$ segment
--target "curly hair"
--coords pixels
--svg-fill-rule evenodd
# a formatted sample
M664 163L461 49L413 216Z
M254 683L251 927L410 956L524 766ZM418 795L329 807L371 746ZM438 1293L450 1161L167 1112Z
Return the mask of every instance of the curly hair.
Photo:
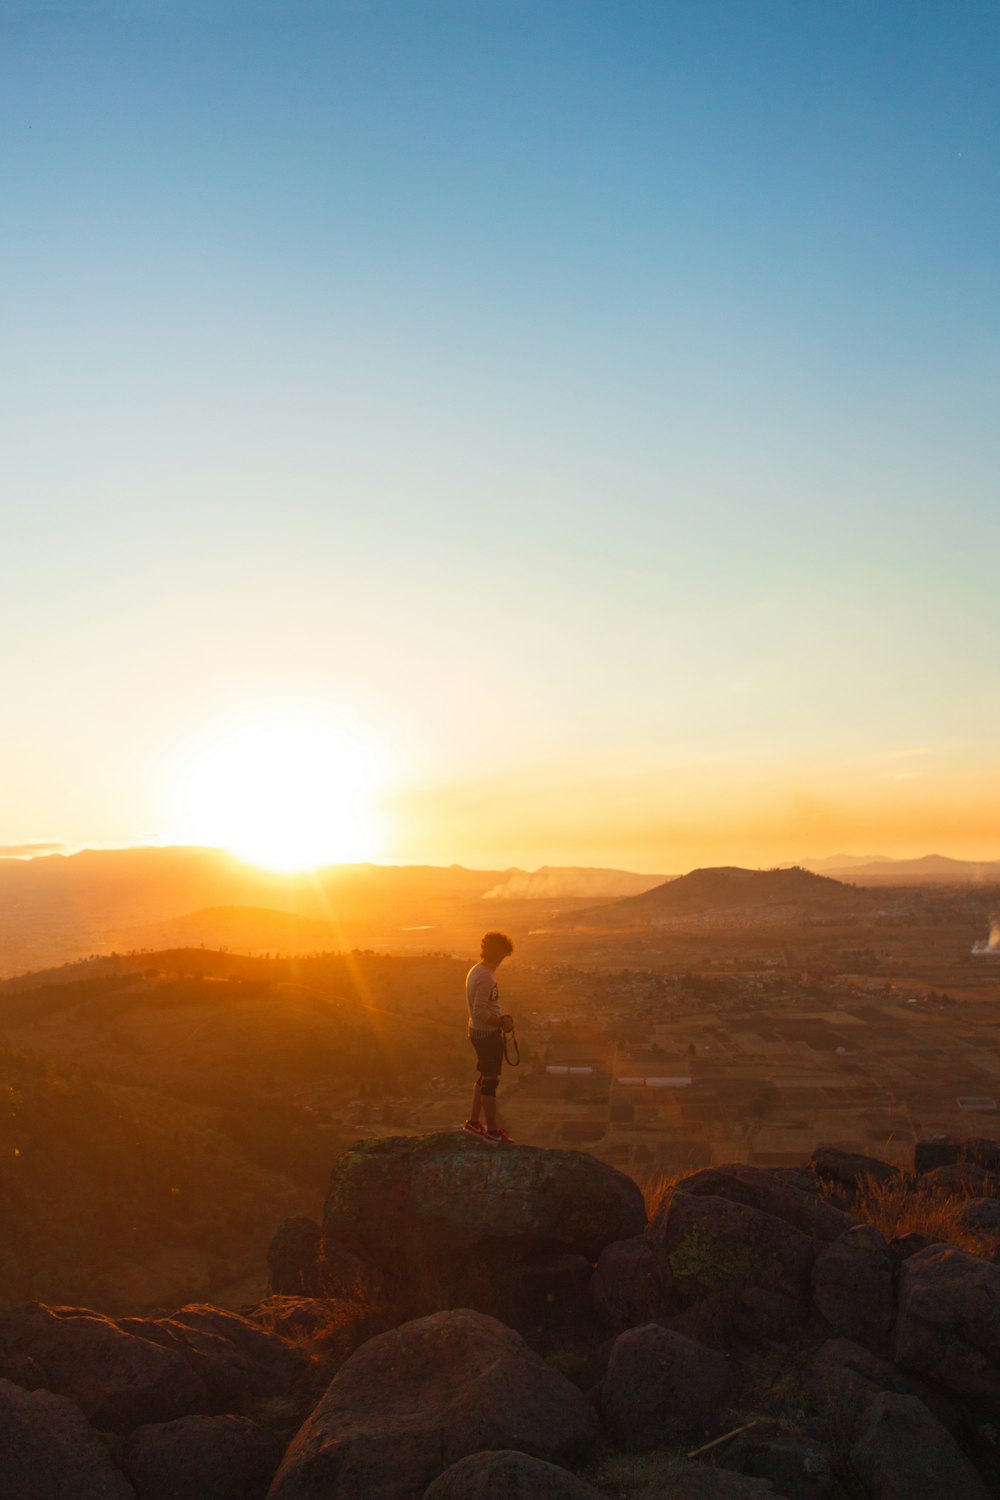
M506 934L496 931L489 931L483 937L481 943L481 960L487 962L496 962L510 955L513 951L513 944Z

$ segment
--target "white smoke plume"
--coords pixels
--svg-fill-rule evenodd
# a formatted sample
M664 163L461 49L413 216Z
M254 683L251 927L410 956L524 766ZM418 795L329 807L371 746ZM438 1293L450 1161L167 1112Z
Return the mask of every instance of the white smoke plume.
M973 944L972 953L976 955L983 955L1000 957L1000 918L994 918L991 923L990 935L988 939L977 941Z

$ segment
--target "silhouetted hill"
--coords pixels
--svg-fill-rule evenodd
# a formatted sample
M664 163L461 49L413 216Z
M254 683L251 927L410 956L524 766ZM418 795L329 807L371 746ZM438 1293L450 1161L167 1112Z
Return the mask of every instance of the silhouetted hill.
M851 866L843 872L852 880L864 884L1000 884L1000 861L964 861L936 854L931 854L914 860L880 859Z
M320 1191L334 1153L370 1119L403 1124L410 1093L431 1088L430 1077L468 1077L468 1046L463 1027L427 1014L460 998L464 963L439 957L389 958L363 954L323 955L310 960L267 960L197 948L101 959L0 983L0 1303L38 1297L132 1311L179 1297L215 1295L258 1270L275 1218L300 1210L306 1193Z
M798 868L753 871L735 867L702 868L638 895L563 917L556 925L575 925L608 928L652 925L690 919L712 919L739 914L761 916L769 913L784 918L833 909L847 913L871 905L871 898L836 880Z
M530 927L576 902L642 889L658 877L623 872L564 869L535 876L515 869L471 871L462 867L337 865L306 873L282 874L251 865L220 849L160 847L92 851L24 860L0 857L0 974L16 974L99 953L176 943L237 944L248 949L389 948L399 951L437 951L446 946L472 946L485 927L524 918ZM236 916L237 908L254 915Z

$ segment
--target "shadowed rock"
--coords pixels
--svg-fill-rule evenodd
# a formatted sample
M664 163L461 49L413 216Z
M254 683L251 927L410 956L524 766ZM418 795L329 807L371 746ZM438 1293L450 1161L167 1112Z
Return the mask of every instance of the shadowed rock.
M818 1175L855 1191L866 1179L876 1183L893 1183L901 1181L904 1175L899 1168L863 1154L848 1152L832 1146L819 1146L813 1153L810 1163Z
M74 1402L46 1391L29 1392L5 1380L0 1380L0 1493L8 1500L135 1500L134 1489L109 1456L107 1450Z
M1000 1198L988 1197L984 1198L973 1198L963 1205L958 1217L958 1224L964 1229L973 1233L988 1235L1000 1235Z
M339 1158L333 1169L324 1214L324 1237L329 1242L344 1245L367 1262L391 1274L398 1274L411 1249L450 1260L480 1245L520 1254L562 1250L595 1259L607 1244L641 1233L647 1220L641 1191L630 1178L585 1153L517 1146L496 1150L455 1132L418 1137L399 1137L362 1142Z
M506 1450L469 1455L450 1467L429 1486L423 1500L605 1500L598 1490L565 1469L516 1451Z
M431 1480L465 1455L491 1449L515 1449L550 1462L570 1461L584 1453L596 1433L597 1418L579 1389L535 1355L515 1332L491 1317L461 1308L415 1320L367 1341L348 1359L292 1443L269 1491L270 1500L407 1500L422 1493Z
M840 1333L880 1353L887 1352L893 1313L894 1279L893 1259L882 1235L873 1226L861 1225L848 1230L840 1239L820 1249L812 1273L812 1292L814 1304L829 1324Z
M937 1422L925 1405L915 1397L884 1393L872 1399L862 1415L851 1452L851 1465L875 1500L961 1500L989 1500L990 1490L945 1428Z
M602 1251L590 1283L590 1294L594 1311L609 1329L621 1332L664 1316L678 1308L679 1302L664 1252L654 1247L644 1234L609 1245Z
M814 1354L803 1372L802 1394L819 1409L826 1412L854 1413L867 1404L872 1397L883 1392L917 1396L943 1425L954 1432L962 1425L963 1417L961 1405L942 1391L919 1377L904 1371L865 1348L844 1338L830 1339Z
M278 1395L292 1387L307 1367L304 1355L278 1335L237 1314L205 1304L192 1304L171 1315L156 1319L120 1319L117 1324L123 1331L178 1351L204 1383L208 1397L201 1410L227 1413L251 1396Z
M856 1220L824 1201L817 1192L804 1192L797 1181L762 1168L739 1164L705 1168L678 1183L674 1192L717 1197L745 1204L784 1221L816 1240L833 1241L843 1234Z
M667 1445L684 1435L700 1433L732 1392L733 1377L726 1357L670 1329L652 1323L621 1334L612 1349L601 1392L601 1410L615 1438L624 1447L636 1452Z
M949 1246L932 1246L906 1260L901 1267L894 1349L895 1362L1000 1415L1000 1267Z
M166 1424L142 1426L131 1434L123 1446L118 1460L135 1487L136 1500L262 1500L283 1454L284 1441L245 1418L229 1415L185 1417Z
M320 1256L322 1233L321 1226L309 1217L287 1217L279 1226L268 1248L268 1295L299 1296L315 1297L321 1295L323 1289L320 1278Z
M665 1252L675 1288L687 1301L693 1301L721 1287L762 1286L797 1300L805 1296L817 1247L812 1239L788 1223L751 1206L721 1198L676 1193L665 1215L658 1215L649 1228L650 1241Z
M145 1422L166 1420L203 1409L208 1398L204 1383L179 1351L125 1332L110 1320L95 1313L49 1309L37 1303L0 1312L0 1356L5 1368L8 1350L15 1362L28 1357L44 1375L46 1389L75 1401L95 1426L111 1430L128 1430Z
M925 1193L935 1192L951 1195L995 1196L1000 1190L1000 1177L974 1162L964 1161L956 1164L941 1166L928 1171L918 1179L917 1191Z

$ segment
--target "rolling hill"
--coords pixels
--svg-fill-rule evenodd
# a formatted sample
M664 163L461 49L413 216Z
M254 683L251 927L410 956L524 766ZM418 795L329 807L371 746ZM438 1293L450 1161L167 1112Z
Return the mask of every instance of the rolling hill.
M826 913L852 913L871 907L871 896L841 882L797 867L759 871L730 867L699 869L635 896L561 917L555 925L602 929L645 927L711 921L740 916L757 920L785 921Z
M222 1300L250 1274L257 1279L236 1301L260 1296L268 1241L282 1217L309 1211L324 1188L332 1159L365 1120L404 1125L407 1095L430 1088L430 1075L467 1079L469 1068L464 1027L451 1016L465 966L455 959L353 955L278 961L193 949L89 961L0 983L0 1304L35 1298L85 1303L119 1313L210 1295Z

